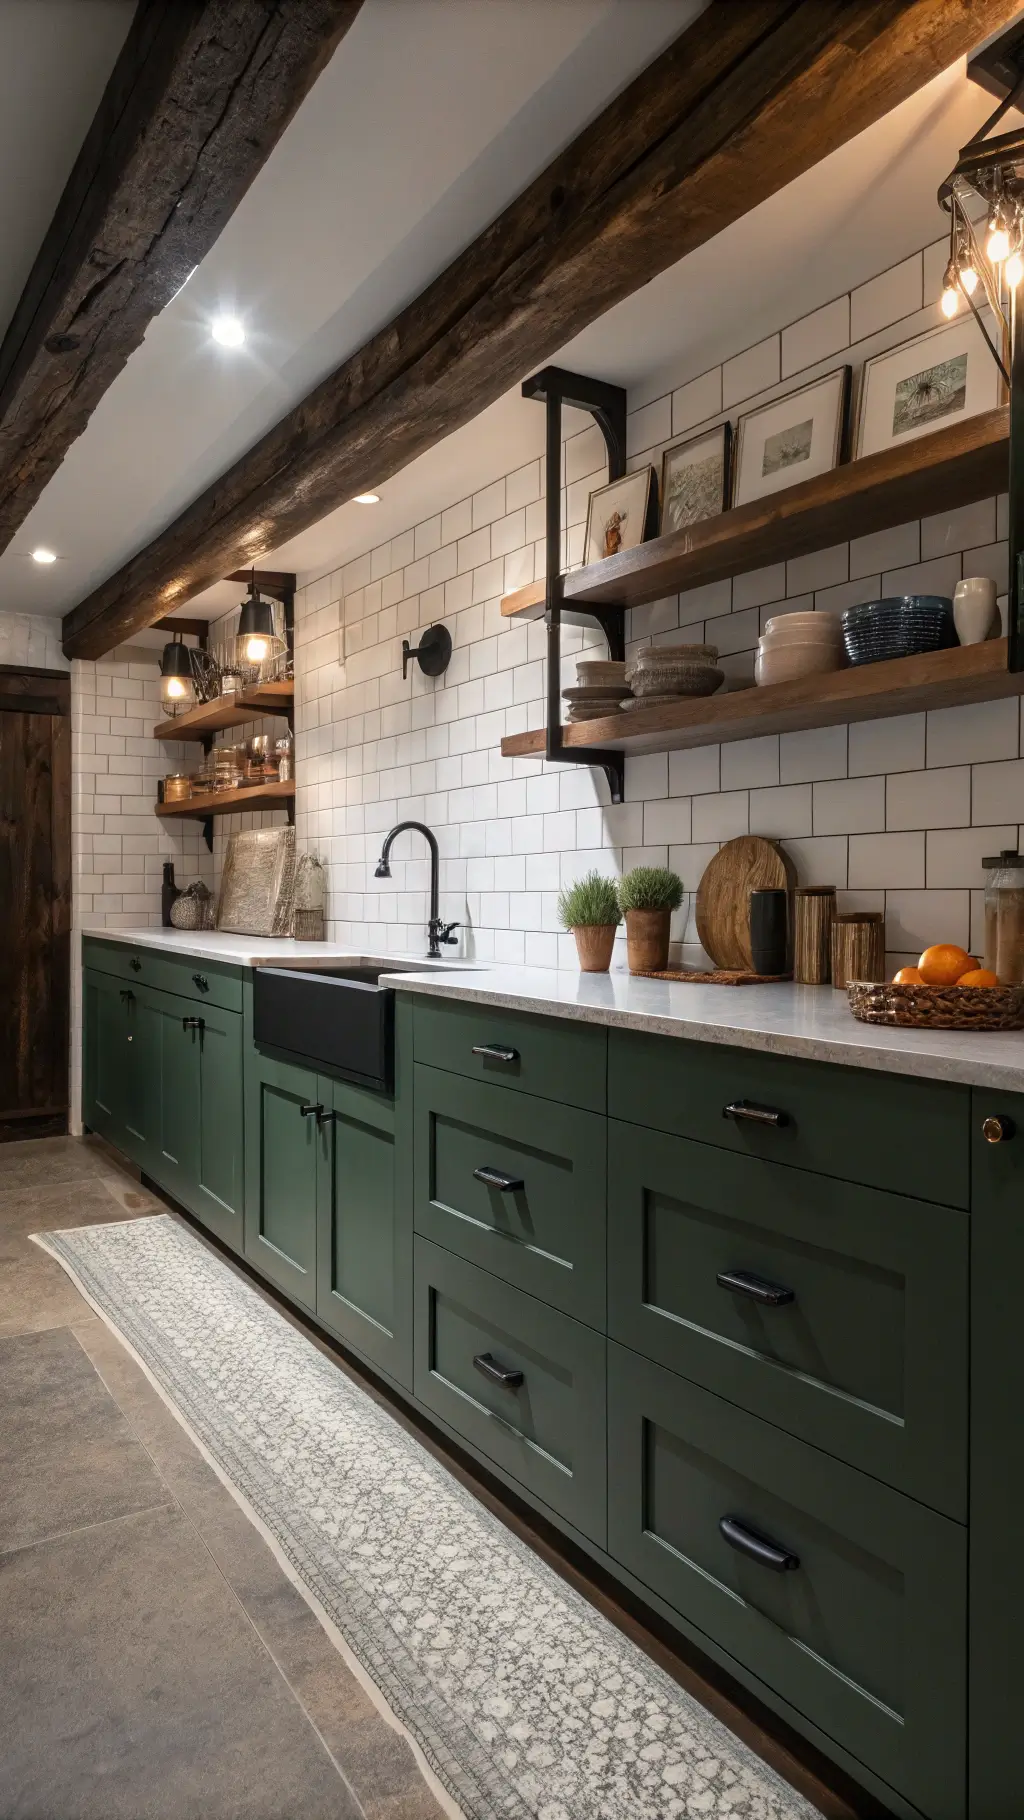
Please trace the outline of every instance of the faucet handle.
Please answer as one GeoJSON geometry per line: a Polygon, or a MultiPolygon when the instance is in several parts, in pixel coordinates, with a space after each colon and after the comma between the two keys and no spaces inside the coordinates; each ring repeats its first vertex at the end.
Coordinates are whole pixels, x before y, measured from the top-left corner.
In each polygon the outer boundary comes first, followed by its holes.
{"type": "Polygon", "coordinates": [[[447,945],[458,945],[458,937],[451,933],[462,926],[458,921],[446,924],[442,923],[438,933],[440,942],[447,945]]]}

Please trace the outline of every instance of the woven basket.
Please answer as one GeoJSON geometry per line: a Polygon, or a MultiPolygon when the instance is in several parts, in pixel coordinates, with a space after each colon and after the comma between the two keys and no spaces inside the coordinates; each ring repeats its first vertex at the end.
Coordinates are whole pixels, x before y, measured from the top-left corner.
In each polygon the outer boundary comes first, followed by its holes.
{"type": "Polygon", "coordinates": [[[882,984],[854,981],[847,984],[848,999],[853,1016],[865,1023],[923,1029],[943,1029],[973,1031],[1007,1031],[1024,1029],[1024,986],[1001,986],[992,988],[906,984],[882,984]]]}

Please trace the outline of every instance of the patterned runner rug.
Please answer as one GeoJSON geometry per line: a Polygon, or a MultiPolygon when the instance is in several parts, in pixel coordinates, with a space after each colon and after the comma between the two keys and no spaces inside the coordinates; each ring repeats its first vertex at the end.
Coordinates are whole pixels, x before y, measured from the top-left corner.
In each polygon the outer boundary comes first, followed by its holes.
{"type": "Polygon", "coordinates": [[[180,1223],[164,1215],[37,1236],[136,1355],[244,1507],[254,1516],[303,1590],[337,1630],[469,1820],[668,1820],[672,1815],[727,1820],[810,1820],[818,1813],[500,1523],[391,1417],[180,1223]]]}

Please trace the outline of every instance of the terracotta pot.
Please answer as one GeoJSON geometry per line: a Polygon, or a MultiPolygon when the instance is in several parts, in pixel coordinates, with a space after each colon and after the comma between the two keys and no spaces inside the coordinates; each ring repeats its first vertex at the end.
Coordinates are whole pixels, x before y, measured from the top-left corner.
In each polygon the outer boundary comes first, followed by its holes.
{"type": "Polygon", "coordinates": [[[609,971],[616,932],[616,924],[578,926],[573,929],[581,971],[590,972],[609,971]]]}
{"type": "Polygon", "coordinates": [[[671,914],[670,910],[626,910],[625,915],[628,963],[631,973],[659,971],[667,968],[671,914]]]}

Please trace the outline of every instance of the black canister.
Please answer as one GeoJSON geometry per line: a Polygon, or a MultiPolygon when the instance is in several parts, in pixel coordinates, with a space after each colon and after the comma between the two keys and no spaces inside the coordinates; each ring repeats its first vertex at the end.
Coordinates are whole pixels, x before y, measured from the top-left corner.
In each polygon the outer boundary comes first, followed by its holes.
{"type": "Polygon", "coordinates": [[[749,900],[751,949],[753,968],[756,973],[772,976],[785,974],[787,970],[788,944],[788,892],[781,888],[752,890],[749,900]]]}

